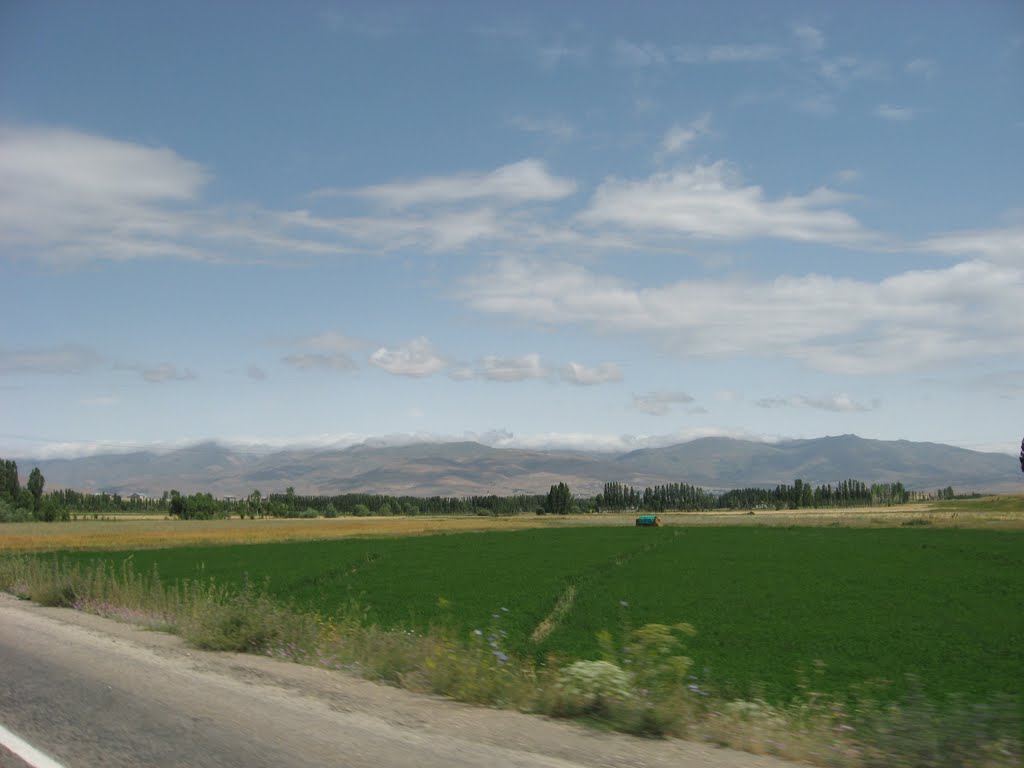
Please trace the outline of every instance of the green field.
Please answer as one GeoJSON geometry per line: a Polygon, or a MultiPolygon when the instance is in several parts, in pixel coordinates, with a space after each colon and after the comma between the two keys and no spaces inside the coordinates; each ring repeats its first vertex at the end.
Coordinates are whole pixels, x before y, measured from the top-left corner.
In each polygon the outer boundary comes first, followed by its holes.
{"type": "Polygon", "coordinates": [[[762,695],[783,702],[797,693],[802,678],[810,678],[815,689],[841,694],[869,681],[891,681],[885,697],[902,694],[905,674],[917,674],[929,696],[960,693],[969,700],[984,701],[997,692],[1019,695],[1024,674],[1024,533],[979,530],[713,527],[680,529],[586,528],[148,550],[125,553],[65,553],[61,558],[84,563],[100,557],[118,562],[130,555],[135,569],[146,574],[156,565],[163,580],[199,577],[237,584],[245,575],[296,606],[330,616],[357,602],[369,620],[385,626],[421,629],[434,624],[452,624],[460,630],[503,628],[508,652],[544,659],[551,653],[565,659],[598,657],[597,631],[606,629],[621,637],[625,628],[652,622],[690,622],[699,631],[688,647],[700,683],[728,696],[762,695]],[[530,636],[572,584],[576,597],[548,637],[536,643],[530,636]]]}

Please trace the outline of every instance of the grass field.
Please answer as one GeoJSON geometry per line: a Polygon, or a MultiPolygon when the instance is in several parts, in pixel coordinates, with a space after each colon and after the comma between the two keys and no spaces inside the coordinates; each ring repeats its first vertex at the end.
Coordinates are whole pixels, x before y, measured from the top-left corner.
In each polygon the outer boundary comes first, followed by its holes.
{"type": "MultiPolygon", "coordinates": [[[[432,624],[451,624],[461,632],[501,630],[504,650],[544,660],[551,653],[563,660],[598,657],[597,632],[606,628],[621,637],[626,626],[687,621],[699,632],[689,643],[698,683],[731,697],[760,694],[781,702],[798,693],[802,678],[818,689],[838,694],[872,681],[887,681],[882,697],[903,694],[904,674],[916,674],[929,697],[957,693],[979,702],[998,692],[1019,694],[1024,674],[1024,536],[1023,532],[927,528],[734,527],[644,528],[594,526],[393,538],[377,538],[127,551],[102,555],[117,562],[129,557],[138,573],[157,567],[164,580],[199,578],[228,583],[266,580],[271,594],[325,615],[338,615],[355,602],[366,611],[366,620],[388,627],[425,628],[432,624]],[[548,619],[549,634],[540,638],[536,628],[548,619]]],[[[99,555],[80,552],[61,556],[87,562],[99,555]]],[[[387,520],[395,524],[423,521],[387,520]]]]}

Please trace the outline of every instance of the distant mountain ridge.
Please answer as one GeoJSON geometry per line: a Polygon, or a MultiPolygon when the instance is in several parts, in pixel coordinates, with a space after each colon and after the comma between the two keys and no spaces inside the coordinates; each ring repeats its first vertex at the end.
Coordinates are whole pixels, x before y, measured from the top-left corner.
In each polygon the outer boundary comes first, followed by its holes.
{"type": "Polygon", "coordinates": [[[599,492],[605,482],[622,482],[639,488],[673,482],[689,483],[710,490],[750,487],[773,487],[799,478],[813,485],[856,479],[867,483],[900,481],[911,490],[932,490],[950,485],[959,491],[1021,492],[1024,482],[1014,455],[986,453],[935,443],[871,440],[851,435],[766,443],[712,436],[661,448],[641,449],[619,455],[595,452],[496,448],[473,442],[425,443],[396,446],[362,444],[343,449],[289,449],[266,453],[247,452],[210,441],[165,453],[142,451],[67,459],[15,459],[24,478],[32,466],[40,466],[48,487],[154,495],[173,489],[189,493],[201,491],[217,495],[282,492],[291,485],[299,494],[334,494],[358,492],[419,496],[458,496],[546,492],[552,484],[565,480],[575,493],[587,495],[599,492]]]}

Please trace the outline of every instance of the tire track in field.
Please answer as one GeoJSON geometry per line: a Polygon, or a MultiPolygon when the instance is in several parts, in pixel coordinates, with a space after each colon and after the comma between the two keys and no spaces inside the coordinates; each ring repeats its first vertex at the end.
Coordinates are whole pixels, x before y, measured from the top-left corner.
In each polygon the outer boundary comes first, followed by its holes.
{"type": "Polygon", "coordinates": [[[642,545],[634,550],[617,553],[606,561],[588,566],[577,575],[569,578],[566,587],[557,598],[551,612],[535,627],[529,639],[535,644],[542,642],[563,624],[565,618],[574,608],[577,594],[602,578],[613,568],[625,566],[636,556],[650,553],[666,542],[679,536],[681,532],[673,531],[671,537],[664,536],[642,545]]]}

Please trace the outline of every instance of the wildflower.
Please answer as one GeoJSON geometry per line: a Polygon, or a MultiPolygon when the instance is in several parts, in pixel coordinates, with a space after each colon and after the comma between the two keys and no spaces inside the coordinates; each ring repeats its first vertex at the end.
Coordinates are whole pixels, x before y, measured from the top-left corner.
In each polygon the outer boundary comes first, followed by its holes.
{"type": "Polygon", "coordinates": [[[500,611],[501,610],[503,612],[509,612],[509,609],[506,607],[501,607],[500,611]]]}
{"type": "Polygon", "coordinates": [[[499,663],[504,663],[508,661],[509,657],[503,652],[499,650],[495,650],[491,652],[497,659],[499,663]]]}
{"type": "Polygon", "coordinates": [[[629,603],[628,602],[624,600],[620,600],[619,602],[620,606],[624,608],[628,608],[629,607],[629,603]]]}
{"type": "Polygon", "coordinates": [[[477,636],[482,636],[483,632],[479,629],[473,629],[473,634],[477,636]]]}

